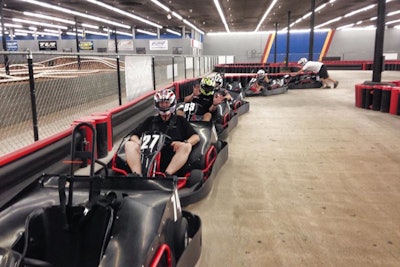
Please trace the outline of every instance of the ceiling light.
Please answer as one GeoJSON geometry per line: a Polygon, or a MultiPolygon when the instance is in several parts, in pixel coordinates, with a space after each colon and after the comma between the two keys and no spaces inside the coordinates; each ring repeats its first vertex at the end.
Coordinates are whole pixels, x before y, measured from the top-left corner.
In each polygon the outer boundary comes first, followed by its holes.
{"type": "Polygon", "coordinates": [[[19,28],[23,28],[23,26],[21,25],[8,23],[4,23],[5,28],[6,27],[19,28]]]}
{"type": "Polygon", "coordinates": [[[163,9],[167,12],[170,12],[170,9],[168,7],[156,0],[151,0],[151,2],[152,2],[163,9]]]}
{"type": "Polygon", "coordinates": [[[172,17],[170,13],[167,14],[167,18],[169,21],[172,17]]]}
{"type": "Polygon", "coordinates": [[[46,8],[59,11],[67,14],[86,18],[88,19],[97,21],[127,29],[131,29],[129,28],[131,27],[124,24],[112,21],[98,17],[71,10],[57,6],[34,0],[21,0],[21,1],[40,6],[46,8]]]}
{"type": "Polygon", "coordinates": [[[266,18],[267,16],[270,12],[277,2],[279,0],[274,0],[268,8],[261,19],[255,30],[255,32],[257,32],[266,18]]]}
{"type": "Polygon", "coordinates": [[[11,20],[18,22],[29,24],[37,25],[53,28],[66,29],[64,30],[69,29],[65,26],[63,26],[50,24],[39,22],[29,20],[25,20],[16,18],[14,18],[11,20]]]}
{"type": "Polygon", "coordinates": [[[204,35],[204,32],[200,30],[194,25],[185,19],[183,19],[183,22],[194,29],[195,30],[204,35]]]}
{"type": "Polygon", "coordinates": [[[106,4],[98,1],[96,0],[85,0],[89,2],[105,8],[114,12],[117,13],[124,15],[133,19],[138,20],[154,27],[161,29],[163,27],[160,25],[143,18],[132,14],[122,10],[106,4]]]}
{"type": "Polygon", "coordinates": [[[399,11],[396,11],[390,12],[386,15],[389,16],[400,14],[400,9],[399,11]]]}
{"type": "Polygon", "coordinates": [[[346,15],[343,16],[345,17],[349,17],[358,13],[366,11],[375,7],[376,5],[377,4],[374,4],[370,5],[366,7],[356,10],[346,14],[346,15]]]}
{"type": "Polygon", "coordinates": [[[176,31],[174,31],[170,29],[166,29],[167,32],[180,36],[181,36],[181,33],[176,31]]]}
{"type": "Polygon", "coordinates": [[[86,28],[99,29],[99,27],[94,25],[83,23],[80,25],[86,28]]]}
{"type": "Polygon", "coordinates": [[[400,22],[400,19],[396,20],[386,22],[386,26],[387,25],[398,23],[400,22]]]}
{"type": "Polygon", "coordinates": [[[177,13],[173,11],[172,10],[172,15],[179,19],[179,20],[183,20],[183,17],[177,13]]]}
{"type": "Polygon", "coordinates": [[[132,37],[134,35],[131,33],[124,32],[118,31],[116,31],[117,34],[124,35],[132,37]]]}
{"type": "Polygon", "coordinates": [[[334,19],[328,21],[319,25],[315,26],[316,29],[330,24],[340,20],[344,17],[341,16],[339,17],[338,17],[334,19]]]}
{"type": "Polygon", "coordinates": [[[152,32],[146,31],[147,30],[136,29],[136,31],[141,33],[153,36],[157,36],[157,34],[152,32]]]}
{"type": "Polygon", "coordinates": [[[227,32],[231,32],[230,31],[228,26],[224,15],[219,2],[218,0],[214,0],[214,3],[216,7],[220,17],[224,25],[227,32]]]}
{"type": "Polygon", "coordinates": [[[74,25],[75,23],[74,21],[63,19],[51,16],[50,16],[28,12],[24,11],[23,13],[25,16],[29,16],[43,19],[47,19],[48,20],[62,22],[68,24],[74,25]]]}

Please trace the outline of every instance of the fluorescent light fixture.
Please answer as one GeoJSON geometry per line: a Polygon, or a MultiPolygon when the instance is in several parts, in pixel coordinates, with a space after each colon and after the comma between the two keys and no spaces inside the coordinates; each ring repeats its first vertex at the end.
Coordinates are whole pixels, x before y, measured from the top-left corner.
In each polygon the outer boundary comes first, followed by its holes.
{"type": "Polygon", "coordinates": [[[23,28],[23,26],[18,24],[4,23],[5,28],[6,27],[15,28],[23,28]]]}
{"type": "Polygon", "coordinates": [[[36,35],[36,36],[38,35],[55,36],[59,36],[58,32],[56,35],[55,33],[43,32],[31,31],[20,29],[15,29],[15,33],[20,33],[36,35]]]}
{"type": "Polygon", "coordinates": [[[141,33],[153,36],[157,36],[157,34],[152,32],[146,31],[147,30],[136,29],[136,31],[141,33]]]}
{"type": "Polygon", "coordinates": [[[395,24],[400,22],[400,19],[397,20],[389,21],[385,23],[386,25],[395,24]]]}
{"type": "Polygon", "coordinates": [[[172,15],[180,20],[183,20],[183,17],[177,13],[173,11],[172,12],[171,11],[172,15]]]}
{"type": "Polygon", "coordinates": [[[85,34],[89,34],[103,36],[108,36],[108,34],[106,33],[97,32],[95,31],[85,30],[85,34]]]}
{"type": "Polygon", "coordinates": [[[167,12],[170,12],[170,9],[168,7],[156,0],[151,0],[151,2],[152,2],[163,9],[167,12]]]}
{"type": "Polygon", "coordinates": [[[116,33],[122,35],[131,36],[132,38],[133,34],[131,33],[124,32],[118,31],[116,31],[116,33]]]}
{"type": "Polygon", "coordinates": [[[103,7],[116,13],[121,14],[123,15],[142,22],[157,28],[162,29],[162,26],[153,22],[150,21],[143,18],[127,12],[122,10],[98,1],[96,0],[85,0],[93,4],[103,7]]]}
{"type": "Polygon", "coordinates": [[[326,7],[326,3],[324,4],[323,4],[319,6],[315,9],[315,12],[317,12],[321,10],[326,7]]]}
{"type": "Polygon", "coordinates": [[[86,28],[97,29],[99,29],[99,27],[94,25],[83,23],[80,25],[86,28]]]}
{"type": "Polygon", "coordinates": [[[53,28],[66,29],[64,30],[69,29],[65,26],[63,26],[50,24],[34,21],[29,20],[25,20],[16,18],[11,19],[16,22],[19,22],[23,23],[36,25],[48,27],[53,28]]]}
{"type": "MultiPolygon", "coordinates": [[[[37,31],[37,27],[31,26],[29,27],[28,28],[28,29],[33,31],[37,31]]],[[[55,29],[54,31],[56,31],[55,29]]],[[[58,31],[57,30],[57,32],[58,32],[58,31]]]]}
{"type": "Polygon", "coordinates": [[[400,10],[396,11],[390,12],[387,14],[387,16],[391,16],[395,15],[400,14],[400,10]]]}
{"type": "Polygon", "coordinates": [[[278,1],[279,0],[274,0],[268,8],[261,19],[255,30],[255,32],[257,32],[268,15],[272,9],[278,1]]]}
{"type": "Polygon", "coordinates": [[[350,23],[352,24],[348,24],[337,28],[336,30],[342,30],[346,28],[349,28],[354,26],[354,23],[350,23]]]}
{"type": "Polygon", "coordinates": [[[86,14],[68,9],[53,5],[38,1],[34,0],[21,0],[21,1],[40,6],[46,8],[59,11],[70,15],[82,17],[100,22],[104,22],[103,23],[112,25],[127,29],[130,29],[131,27],[124,24],[112,21],[98,17],[91,15],[86,14]]]}
{"type": "Polygon", "coordinates": [[[166,29],[167,32],[180,36],[183,35],[181,33],[170,29],[166,29]]]}
{"type": "Polygon", "coordinates": [[[29,16],[38,18],[45,19],[53,21],[56,21],[68,24],[74,25],[75,23],[74,21],[63,19],[51,16],[44,15],[42,14],[38,14],[30,12],[23,11],[25,12],[22,13],[26,16],[29,16]]]}
{"type": "Polygon", "coordinates": [[[43,29],[43,31],[53,33],[59,33],[60,31],[49,29],[43,29]]]}
{"type": "Polygon", "coordinates": [[[220,17],[224,25],[227,32],[231,32],[230,31],[228,26],[224,15],[219,2],[218,0],[214,0],[214,3],[216,7],[220,17]]]}
{"type": "Polygon", "coordinates": [[[334,19],[328,21],[319,25],[315,26],[315,28],[319,28],[330,24],[338,21],[342,19],[343,17],[341,16],[339,17],[338,17],[334,19]]]}
{"type": "Polygon", "coordinates": [[[194,25],[185,19],[183,19],[183,22],[194,29],[200,33],[204,35],[204,32],[200,30],[194,25]]]}
{"type": "Polygon", "coordinates": [[[346,15],[343,16],[346,18],[362,12],[366,11],[375,7],[376,5],[377,4],[372,4],[368,6],[357,10],[351,12],[346,14],[346,15]]]}

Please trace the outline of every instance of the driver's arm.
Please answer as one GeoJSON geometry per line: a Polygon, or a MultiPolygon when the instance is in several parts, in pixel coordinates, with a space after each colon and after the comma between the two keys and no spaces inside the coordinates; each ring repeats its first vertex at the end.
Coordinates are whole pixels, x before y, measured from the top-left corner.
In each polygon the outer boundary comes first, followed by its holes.
{"type": "Polygon", "coordinates": [[[186,140],[186,142],[191,144],[193,146],[197,144],[200,140],[200,138],[198,134],[193,134],[191,137],[186,140]]]}
{"type": "Polygon", "coordinates": [[[184,102],[187,102],[185,103],[190,102],[192,101],[194,97],[194,93],[193,93],[189,95],[188,94],[185,98],[184,96],[184,102]]]}

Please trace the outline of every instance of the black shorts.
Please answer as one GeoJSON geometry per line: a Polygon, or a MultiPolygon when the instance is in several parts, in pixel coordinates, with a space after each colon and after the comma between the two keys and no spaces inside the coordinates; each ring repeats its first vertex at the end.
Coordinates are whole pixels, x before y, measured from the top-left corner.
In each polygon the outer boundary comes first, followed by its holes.
{"type": "Polygon", "coordinates": [[[318,74],[320,77],[321,78],[325,79],[329,77],[327,69],[325,65],[322,65],[318,73],[318,74]]]}

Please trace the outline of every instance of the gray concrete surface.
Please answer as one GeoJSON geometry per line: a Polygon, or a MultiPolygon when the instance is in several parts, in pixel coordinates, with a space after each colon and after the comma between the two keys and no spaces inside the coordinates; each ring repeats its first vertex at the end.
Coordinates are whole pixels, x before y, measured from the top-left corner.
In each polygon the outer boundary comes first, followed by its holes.
{"type": "MultiPolygon", "coordinates": [[[[291,90],[286,94],[266,97],[246,98],[251,103],[250,112],[239,118],[239,123],[229,137],[229,159],[220,172],[209,197],[186,208],[201,217],[203,225],[203,242],[202,255],[196,267],[228,266],[232,267],[297,266],[400,266],[400,116],[355,107],[354,84],[372,79],[372,71],[330,71],[331,76],[340,81],[338,89],[319,89],[291,90]]],[[[384,72],[382,81],[400,80],[400,72],[384,72]]]]}

